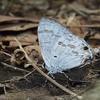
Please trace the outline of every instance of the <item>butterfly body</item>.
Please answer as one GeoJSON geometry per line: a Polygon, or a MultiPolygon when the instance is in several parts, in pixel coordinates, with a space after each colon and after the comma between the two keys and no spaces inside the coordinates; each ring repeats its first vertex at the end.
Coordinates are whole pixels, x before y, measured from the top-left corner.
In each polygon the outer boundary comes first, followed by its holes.
{"type": "Polygon", "coordinates": [[[76,36],[66,28],[59,23],[54,20],[46,18],[42,18],[40,21],[39,25],[38,30],[39,43],[41,48],[41,53],[43,57],[44,61],[46,65],[46,69],[50,72],[48,73],[55,73],[59,72],[62,73],[62,71],[77,67],[84,64],[86,60],[87,61],[89,62],[89,59],[93,59],[93,51],[91,47],[86,43],[84,39],[80,38],[77,36],[76,36]]]}

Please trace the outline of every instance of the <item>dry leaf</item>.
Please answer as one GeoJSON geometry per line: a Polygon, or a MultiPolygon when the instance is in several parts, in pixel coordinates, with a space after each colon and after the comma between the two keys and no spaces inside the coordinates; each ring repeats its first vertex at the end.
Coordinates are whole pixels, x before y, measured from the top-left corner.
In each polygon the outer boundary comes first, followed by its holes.
{"type": "Polygon", "coordinates": [[[0,31],[22,31],[32,28],[36,28],[38,26],[38,22],[39,20],[38,19],[34,19],[33,17],[33,19],[29,18],[23,18],[17,17],[3,16],[0,15],[0,31]]]}

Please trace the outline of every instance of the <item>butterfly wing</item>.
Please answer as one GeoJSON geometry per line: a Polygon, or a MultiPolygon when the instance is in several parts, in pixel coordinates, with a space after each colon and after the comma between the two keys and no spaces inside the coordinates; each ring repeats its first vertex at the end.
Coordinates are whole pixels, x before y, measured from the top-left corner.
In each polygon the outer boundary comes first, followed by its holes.
{"type": "Polygon", "coordinates": [[[62,72],[64,70],[70,69],[78,66],[83,64],[85,61],[86,60],[90,59],[91,58],[92,60],[93,56],[93,53],[91,47],[82,39],[72,34],[68,29],[64,27],[60,24],[54,20],[44,18],[42,19],[41,19],[38,29],[39,42],[41,47],[41,51],[44,61],[47,66],[46,67],[49,72],[52,73],[62,72]]]}
{"type": "Polygon", "coordinates": [[[45,63],[47,65],[47,69],[51,69],[51,65],[50,61],[52,48],[56,41],[63,35],[66,30],[63,26],[62,28],[62,25],[58,24],[55,20],[51,20],[46,18],[42,18],[40,21],[38,28],[38,32],[39,42],[41,48],[41,52],[45,63]],[[61,35],[60,30],[62,30],[63,31],[61,35]]]}
{"type": "Polygon", "coordinates": [[[68,40],[65,34],[63,37],[62,35],[61,39],[60,37],[54,46],[53,47],[51,53],[51,57],[50,61],[52,62],[50,62],[53,67],[52,68],[52,72],[54,73],[58,72],[62,72],[63,70],[70,69],[76,67],[77,67],[84,64],[86,60],[87,61],[91,61],[89,60],[93,58],[93,54],[92,49],[84,40],[79,38],[74,35],[73,34],[71,38],[70,36],[71,41],[69,41],[69,38],[68,40]]]}

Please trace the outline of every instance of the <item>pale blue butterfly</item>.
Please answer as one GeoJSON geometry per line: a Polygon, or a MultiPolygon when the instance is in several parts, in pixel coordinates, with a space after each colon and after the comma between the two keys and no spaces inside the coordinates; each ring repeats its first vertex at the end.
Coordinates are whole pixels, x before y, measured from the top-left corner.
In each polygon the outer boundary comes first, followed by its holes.
{"type": "Polygon", "coordinates": [[[46,65],[46,68],[49,72],[50,73],[54,74],[58,72],[61,73],[65,70],[66,70],[81,66],[85,64],[90,63],[94,56],[93,50],[85,41],[85,40],[75,35],[66,28],[56,21],[52,19],[44,18],[43,17],[40,21],[38,28],[38,32],[39,42],[41,49],[41,53],[43,57],[44,61],[46,65]]]}

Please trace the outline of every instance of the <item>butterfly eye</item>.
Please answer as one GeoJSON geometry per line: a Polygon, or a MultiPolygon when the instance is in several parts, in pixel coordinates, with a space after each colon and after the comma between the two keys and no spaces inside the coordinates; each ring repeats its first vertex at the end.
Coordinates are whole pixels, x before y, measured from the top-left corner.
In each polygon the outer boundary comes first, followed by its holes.
{"type": "Polygon", "coordinates": [[[87,50],[88,50],[88,47],[86,46],[82,49],[87,50]]]}

